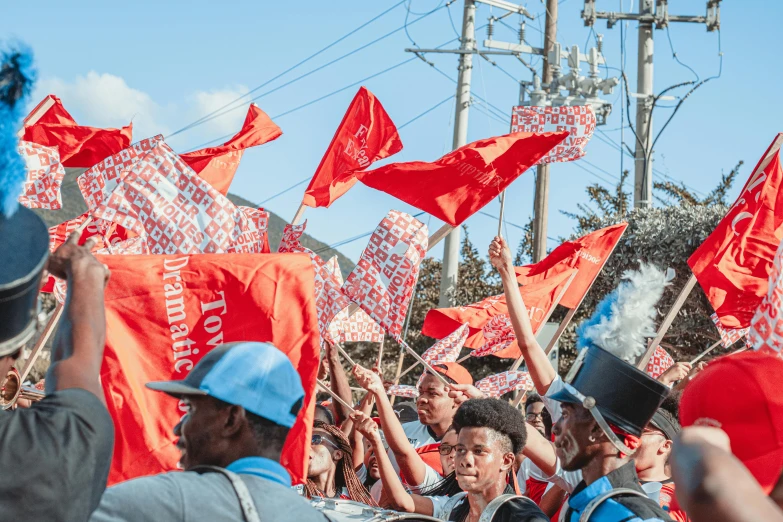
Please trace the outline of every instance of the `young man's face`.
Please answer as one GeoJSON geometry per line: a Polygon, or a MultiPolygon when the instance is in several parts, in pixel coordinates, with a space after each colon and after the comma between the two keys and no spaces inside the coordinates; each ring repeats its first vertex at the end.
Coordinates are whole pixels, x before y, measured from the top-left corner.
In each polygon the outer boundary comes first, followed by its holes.
{"type": "Polygon", "coordinates": [[[447,422],[450,423],[457,408],[453,400],[449,397],[447,388],[434,376],[428,373],[426,374],[419,387],[419,396],[416,403],[418,416],[421,423],[425,425],[433,425],[447,422]]]}
{"type": "Polygon", "coordinates": [[[220,465],[227,443],[221,436],[222,429],[226,423],[228,408],[221,407],[212,397],[195,396],[185,396],[181,399],[186,408],[187,412],[178,425],[179,439],[177,445],[181,452],[180,464],[183,469],[188,470],[195,466],[204,465],[220,465]]]}
{"type": "Polygon", "coordinates": [[[578,404],[562,403],[562,415],[552,428],[555,436],[555,443],[556,453],[561,462],[562,468],[567,471],[574,471],[582,469],[589,463],[599,446],[595,432],[596,423],[591,414],[583,406],[578,404]],[[595,441],[590,441],[591,435],[595,441]]]}
{"type": "Polygon", "coordinates": [[[526,414],[525,419],[527,423],[531,425],[544,436],[546,437],[546,427],[544,423],[543,414],[545,407],[543,402],[533,402],[526,407],[526,414]]]}
{"type": "Polygon", "coordinates": [[[324,430],[318,429],[314,429],[312,433],[312,437],[310,449],[310,456],[308,470],[308,478],[313,478],[332,470],[336,467],[336,463],[342,458],[343,454],[336,442],[330,434],[324,430]]]}
{"type": "Polygon", "coordinates": [[[456,445],[458,441],[458,437],[455,430],[451,429],[444,434],[439,450],[440,456],[440,460],[444,477],[454,471],[455,463],[456,445]]]}
{"type": "Polygon", "coordinates": [[[667,441],[666,437],[662,432],[650,426],[644,430],[640,439],[640,445],[634,456],[635,464],[637,472],[642,472],[650,468],[654,468],[659,460],[664,465],[671,448],[671,441],[667,441]]]}
{"type": "Polygon", "coordinates": [[[455,466],[456,476],[459,486],[467,493],[480,493],[495,485],[500,481],[505,482],[507,474],[514,464],[515,457],[509,445],[508,439],[485,427],[461,428],[456,447],[455,466]]]}
{"type": "Polygon", "coordinates": [[[373,446],[364,438],[364,447],[365,451],[364,456],[364,464],[368,474],[372,479],[376,480],[380,479],[380,473],[376,457],[373,446]]]}

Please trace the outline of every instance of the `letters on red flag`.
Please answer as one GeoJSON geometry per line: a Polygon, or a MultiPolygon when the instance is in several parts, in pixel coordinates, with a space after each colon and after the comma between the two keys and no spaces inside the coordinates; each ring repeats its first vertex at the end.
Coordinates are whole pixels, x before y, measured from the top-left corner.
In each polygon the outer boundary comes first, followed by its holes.
{"type": "MultiPolygon", "coordinates": [[[[403,212],[391,210],[374,231],[358,263],[346,280],[343,289],[344,294],[357,304],[387,332],[396,340],[400,339],[403,324],[418,277],[420,264],[426,255],[428,242],[427,226],[415,218],[403,212]]],[[[458,324],[440,337],[444,337],[457,328],[458,324]]]]}
{"type": "Polygon", "coordinates": [[[61,192],[61,187],[65,172],[60,160],[59,154],[56,148],[48,147],[29,142],[19,141],[18,150],[25,162],[27,170],[27,178],[24,183],[24,191],[18,201],[27,208],[33,208],[53,210],[57,210],[62,207],[61,192]]]}
{"type": "Polygon", "coordinates": [[[475,383],[475,387],[490,397],[500,397],[506,393],[518,390],[523,390],[530,391],[534,390],[534,385],[532,380],[527,372],[519,371],[507,371],[492,375],[482,379],[475,383]]]}
{"type": "Polygon", "coordinates": [[[736,201],[716,228],[688,259],[688,263],[724,327],[734,329],[749,327],[752,318],[768,289],[768,278],[777,249],[783,237],[783,170],[781,166],[779,152],[783,139],[782,132],[775,139],[754,169],[736,201]]]}
{"type": "Polygon", "coordinates": [[[575,240],[562,243],[545,258],[538,263],[515,268],[519,284],[526,284],[541,281],[559,272],[575,268],[578,272],[559,303],[562,306],[573,309],[577,308],[608,259],[627,227],[627,223],[621,223],[595,231],[575,240]]]}
{"type": "Polygon", "coordinates": [[[388,164],[370,171],[356,173],[357,178],[366,185],[389,194],[453,226],[459,225],[497,196],[512,182],[568,136],[568,132],[542,134],[516,133],[477,141],[464,146],[431,163],[420,161],[388,164]]]}
{"type": "Polygon", "coordinates": [[[185,378],[194,365],[213,348],[224,343],[239,341],[270,342],[287,355],[300,375],[305,392],[305,405],[287,439],[281,462],[292,476],[294,483],[303,483],[306,474],[313,417],[315,380],[319,361],[319,339],[313,289],[313,273],[309,259],[303,255],[269,255],[221,254],[185,256],[99,256],[100,261],[108,265],[112,274],[105,294],[107,333],[101,381],[115,428],[114,454],[109,480],[110,484],[141,476],[174,470],[179,457],[172,429],[185,412],[176,399],[144,387],[145,382],[185,378]]]}
{"type": "Polygon", "coordinates": [[[183,160],[198,174],[221,193],[226,196],[245,149],[263,144],[274,140],[283,134],[281,129],[272,121],[270,117],[255,104],[251,104],[242,127],[238,133],[222,145],[198,150],[180,155],[183,160]]]}
{"type": "Polygon", "coordinates": [[[366,87],[361,87],[346,112],[303,197],[303,204],[312,207],[328,207],[356,183],[355,171],[365,169],[375,161],[394,155],[403,148],[396,127],[377,98],[366,87]]]}
{"type": "MultiPolygon", "coordinates": [[[[466,306],[451,308],[432,309],[426,315],[422,330],[422,334],[436,338],[443,337],[462,323],[468,323],[470,330],[465,346],[478,349],[482,348],[488,340],[484,334],[484,327],[495,317],[509,314],[504,294],[489,297],[479,302],[466,306]]],[[[534,332],[538,332],[548,313],[572,275],[572,270],[557,273],[544,280],[521,287],[520,291],[526,306],[534,332]]],[[[522,355],[515,340],[504,349],[491,354],[502,358],[516,358],[522,355]]]]}

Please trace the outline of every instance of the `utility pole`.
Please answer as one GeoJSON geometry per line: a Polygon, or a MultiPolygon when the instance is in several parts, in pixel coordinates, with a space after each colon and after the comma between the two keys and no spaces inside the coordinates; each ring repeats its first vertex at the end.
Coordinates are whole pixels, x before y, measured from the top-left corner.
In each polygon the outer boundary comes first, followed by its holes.
{"type": "MultiPolygon", "coordinates": [[[[456,96],[455,119],[453,137],[453,150],[467,144],[468,121],[471,93],[471,85],[473,54],[476,48],[475,33],[475,18],[476,6],[474,0],[465,0],[460,48],[458,74],[456,96]]],[[[439,308],[456,306],[456,292],[457,288],[460,248],[460,227],[456,227],[445,237],[439,300],[439,308]]]]}
{"type": "MultiPolygon", "coordinates": [[[[535,185],[534,210],[534,217],[532,234],[533,248],[533,262],[538,262],[546,256],[547,225],[548,215],[549,183],[550,164],[542,164],[537,166],[535,185]]],[[[544,43],[543,82],[548,85],[553,79],[551,64],[549,64],[549,53],[553,50],[557,37],[558,0],[546,0],[546,18],[544,43]]]]}
{"type": "Polygon", "coordinates": [[[615,23],[624,20],[634,20],[639,22],[638,35],[637,92],[628,94],[637,98],[635,138],[635,174],[634,207],[651,206],[653,182],[652,177],[653,149],[652,115],[654,94],[653,85],[653,60],[654,56],[653,29],[664,29],[671,22],[704,23],[709,33],[720,28],[720,0],[706,0],[706,16],[692,16],[668,15],[668,0],[640,0],[639,14],[616,12],[600,12],[596,10],[596,0],[585,0],[582,17],[586,26],[592,26],[597,19],[607,19],[607,28],[612,28],[615,23]]]}

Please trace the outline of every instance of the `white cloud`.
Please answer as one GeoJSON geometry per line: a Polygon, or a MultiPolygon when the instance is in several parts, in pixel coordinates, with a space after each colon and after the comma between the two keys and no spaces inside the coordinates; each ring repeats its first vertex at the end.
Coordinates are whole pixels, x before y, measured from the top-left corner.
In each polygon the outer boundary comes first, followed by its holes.
{"type": "MultiPolygon", "coordinates": [[[[209,91],[198,91],[188,98],[193,104],[193,121],[218,110],[231,103],[229,108],[236,107],[232,102],[246,93],[249,89],[241,84],[234,87],[209,91]]],[[[215,118],[205,123],[203,127],[208,128],[217,136],[237,132],[245,118],[248,101],[242,100],[241,109],[237,109],[215,118]]]]}

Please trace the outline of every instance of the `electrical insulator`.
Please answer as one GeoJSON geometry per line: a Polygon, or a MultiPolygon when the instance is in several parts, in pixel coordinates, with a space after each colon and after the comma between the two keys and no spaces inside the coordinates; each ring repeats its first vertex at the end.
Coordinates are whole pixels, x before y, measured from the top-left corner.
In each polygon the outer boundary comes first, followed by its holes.
{"type": "Polygon", "coordinates": [[[522,21],[521,23],[520,21],[519,36],[519,42],[524,44],[525,40],[526,25],[524,21],[522,21]]]}
{"type": "Polygon", "coordinates": [[[596,35],[597,47],[598,53],[602,55],[603,43],[603,35],[599,33],[599,34],[596,35]]]}
{"type": "Polygon", "coordinates": [[[487,39],[491,40],[493,36],[494,30],[494,18],[489,18],[487,29],[487,39]]]}

